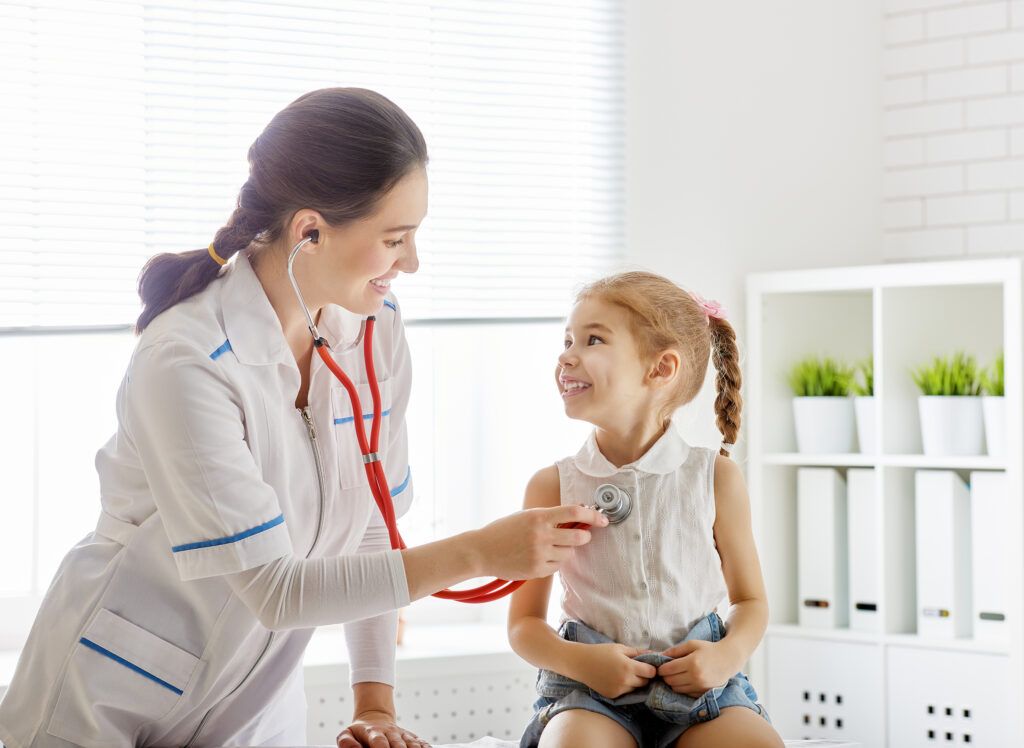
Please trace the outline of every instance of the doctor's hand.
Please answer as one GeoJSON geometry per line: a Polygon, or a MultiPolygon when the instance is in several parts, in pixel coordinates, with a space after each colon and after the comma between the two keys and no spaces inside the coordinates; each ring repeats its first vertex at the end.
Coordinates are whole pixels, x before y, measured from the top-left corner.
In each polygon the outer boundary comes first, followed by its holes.
{"type": "Polygon", "coordinates": [[[595,510],[581,506],[557,506],[559,507],[527,509],[492,522],[477,532],[482,564],[481,574],[508,580],[532,579],[550,576],[573,554],[575,548],[591,541],[591,532],[585,529],[561,528],[562,524],[583,523],[600,529],[608,524],[607,518],[595,510]]]}
{"type": "Polygon", "coordinates": [[[337,736],[337,748],[359,748],[363,746],[373,748],[430,748],[430,743],[419,738],[414,734],[398,726],[393,715],[384,711],[367,711],[356,715],[354,721],[337,736]]]}
{"type": "Polygon", "coordinates": [[[644,686],[657,674],[656,668],[651,664],[638,661],[632,658],[650,652],[618,643],[588,644],[574,670],[576,678],[606,698],[615,698],[644,686]]]}
{"type": "Polygon", "coordinates": [[[722,647],[720,642],[712,642],[701,640],[689,640],[667,650],[662,653],[675,659],[660,666],[657,672],[674,691],[698,699],[703,693],[712,688],[725,685],[737,671],[730,654],[722,647]]]}

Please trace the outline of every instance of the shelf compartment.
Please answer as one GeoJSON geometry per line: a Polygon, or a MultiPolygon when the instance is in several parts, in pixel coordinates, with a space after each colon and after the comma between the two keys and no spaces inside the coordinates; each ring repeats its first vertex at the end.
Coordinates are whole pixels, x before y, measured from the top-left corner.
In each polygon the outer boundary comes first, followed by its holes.
{"type": "Polygon", "coordinates": [[[799,637],[771,636],[767,643],[768,678],[767,685],[771,697],[767,704],[774,724],[781,734],[808,739],[836,739],[853,741],[865,746],[880,746],[884,740],[884,723],[877,718],[884,708],[884,691],[876,686],[883,678],[884,664],[882,647],[871,644],[820,640],[799,637]]]}
{"type": "MultiPolygon", "coordinates": [[[[989,366],[1003,347],[1004,339],[1002,283],[957,286],[930,286],[911,288],[886,288],[881,291],[882,318],[880,361],[876,360],[876,393],[884,415],[882,427],[882,450],[885,455],[917,455],[922,453],[918,397],[920,393],[910,373],[920,366],[928,364],[937,356],[947,357],[960,350],[974,356],[982,367],[989,366]]],[[[959,460],[976,460],[981,458],[966,457],[959,460]]]]}
{"type": "Polygon", "coordinates": [[[874,297],[871,289],[832,292],[767,294],[761,297],[762,322],[760,344],[763,361],[760,384],[764,417],[758,425],[765,452],[792,452],[796,446],[792,399],[793,395],[788,379],[792,367],[807,356],[828,356],[851,364],[869,358],[873,351],[873,315],[874,297]]]}

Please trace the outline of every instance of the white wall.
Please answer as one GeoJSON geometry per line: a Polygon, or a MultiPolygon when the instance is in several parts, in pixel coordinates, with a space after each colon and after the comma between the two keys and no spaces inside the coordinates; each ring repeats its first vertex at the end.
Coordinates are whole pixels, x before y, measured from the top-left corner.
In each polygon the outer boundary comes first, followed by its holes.
{"type": "MultiPolygon", "coordinates": [[[[627,176],[627,253],[631,262],[663,274],[725,304],[741,335],[744,327],[744,276],[755,271],[881,262],[881,0],[680,0],[631,0],[626,4],[627,176]]],[[[712,444],[715,438],[708,388],[684,419],[684,432],[693,440],[712,444]]]]}
{"type": "Polygon", "coordinates": [[[884,0],[883,54],[884,256],[895,260],[994,255],[1024,254],[1024,0],[1006,0],[964,3],[953,0],[884,0]]]}

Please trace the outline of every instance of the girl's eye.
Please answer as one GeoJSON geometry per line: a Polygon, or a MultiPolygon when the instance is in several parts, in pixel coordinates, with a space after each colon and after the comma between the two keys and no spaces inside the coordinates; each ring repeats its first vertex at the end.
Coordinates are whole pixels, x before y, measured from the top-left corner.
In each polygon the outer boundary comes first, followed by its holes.
{"type": "Polygon", "coordinates": [[[594,345],[596,341],[596,343],[603,343],[603,341],[600,337],[595,335],[591,335],[588,339],[588,345],[594,345]]]}
{"type": "Polygon", "coordinates": [[[571,340],[567,338],[564,342],[564,349],[568,349],[572,344],[571,340]]]}
{"type": "Polygon", "coordinates": [[[386,247],[391,248],[395,248],[403,244],[404,244],[404,237],[397,240],[386,240],[385,243],[386,247]]]}

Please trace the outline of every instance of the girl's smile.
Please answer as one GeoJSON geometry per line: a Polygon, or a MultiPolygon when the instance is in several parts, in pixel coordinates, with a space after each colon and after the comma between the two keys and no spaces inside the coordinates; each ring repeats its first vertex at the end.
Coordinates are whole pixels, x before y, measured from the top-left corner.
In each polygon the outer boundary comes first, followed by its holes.
{"type": "Polygon", "coordinates": [[[585,298],[574,306],[568,318],[563,352],[558,359],[557,382],[568,416],[601,425],[609,420],[621,422],[623,414],[632,412],[650,393],[643,387],[644,369],[636,342],[630,330],[628,312],[623,308],[596,298],[585,298]]]}
{"type": "Polygon", "coordinates": [[[560,388],[563,399],[569,398],[580,395],[591,387],[589,383],[563,375],[559,377],[560,388]]]}

